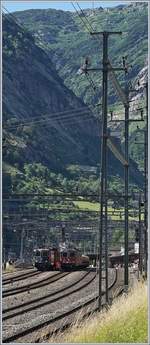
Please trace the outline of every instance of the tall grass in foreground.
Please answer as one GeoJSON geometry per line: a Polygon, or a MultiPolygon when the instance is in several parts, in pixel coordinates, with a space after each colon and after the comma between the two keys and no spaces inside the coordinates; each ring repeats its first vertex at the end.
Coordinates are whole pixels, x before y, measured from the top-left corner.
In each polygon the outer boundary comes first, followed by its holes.
{"type": "Polygon", "coordinates": [[[5,269],[2,269],[2,273],[12,273],[16,271],[16,268],[12,265],[7,265],[5,269]]]}
{"type": "Polygon", "coordinates": [[[148,317],[147,288],[146,284],[138,283],[129,293],[118,298],[113,304],[111,308],[107,311],[102,311],[99,315],[99,313],[94,314],[85,321],[81,322],[77,321],[71,328],[62,335],[50,339],[49,342],[74,343],[148,343],[148,317]]]}

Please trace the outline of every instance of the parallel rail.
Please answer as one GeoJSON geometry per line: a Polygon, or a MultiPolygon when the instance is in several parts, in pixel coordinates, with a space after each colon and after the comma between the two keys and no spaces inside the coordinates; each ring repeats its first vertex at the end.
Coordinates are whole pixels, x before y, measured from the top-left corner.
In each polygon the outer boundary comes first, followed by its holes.
{"type": "Polygon", "coordinates": [[[4,298],[5,297],[11,296],[16,294],[21,293],[32,290],[33,289],[42,287],[50,284],[56,281],[57,281],[62,278],[71,273],[69,272],[59,272],[49,277],[37,282],[29,284],[23,286],[10,289],[3,291],[2,297],[4,298]]]}
{"type": "Polygon", "coordinates": [[[13,278],[22,276],[22,275],[35,271],[35,268],[31,267],[33,268],[28,269],[30,268],[26,269],[20,269],[13,272],[3,272],[2,275],[2,279],[4,280],[13,278]]]}
{"type": "Polygon", "coordinates": [[[40,298],[37,298],[23,304],[20,304],[16,306],[6,309],[3,310],[3,314],[5,314],[2,319],[4,321],[8,319],[12,318],[16,316],[21,315],[26,312],[28,312],[44,306],[55,302],[74,293],[79,291],[87,286],[95,279],[97,274],[96,274],[87,282],[86,282],[81,286],[70,291],[64,294],[64,291],[74,287],[86,278],[91,272],[89,271],[90,272],[86,272],[81,278],[65,287],[54,292],[46,295],[40,298]],[[61,292],[61,295],[56,297],[52,299],[50,298],[56,295],[60,294],[61,292]],[[16,309],[20,309],[20,310],[16,311],[16,309]],[[30,304],[36,304],[34,305],[30,306],[32,305],[30,304]],[[22,308],[24,309],[21,310],[21,308],[22,308]]]}
{"type": "Polygon", "coordinates": [[[33,270],[35,271],[34,272],[30,272],[21,274],[20,275],[9,278],[3,279],[2,281],[2,285],[5,285],[10,284],[14,282],[15,282],[29,278],[33,276],[39,275],[42,273],[38,271],[33,270]]]}
{"type": "MultiPolygon", "coordinates": [[[[94,296],[96,297],[91,298],[87,301],[83,303],[82,303],[66,312],[64,312],[57,316],[45,321],[41,322],[40,323],[31,327],[21,331],[11,336],[7,337],[6,336],[3,340],[4,343],[12,342],[19,339],[24,337],[45,327],[52,324],[55,325],[56,322],[62,320],[67,317],[71,315],[72,315],[78,311],[91,305],[94,304],[94,307],[92,311],[93,312],[97,310],[99,306],[95,306],[95,302],[96,304],[98,301],[98,295],[94,296]]],[[[54,329],[46,334],[46,336],[50,336],[59,331],[63,329],[60,325],[57,329],[56,326],[54,331],[54,329]]],[[[117,281],[117,269],[115,272],[115,278],[111,285],[109,286],[109,290],[113,288],[117,281]]],[[[66,325],[62,327],[68,327],[72,324],[72,320],[71,322],[66,323],[66,325]]],[[[87,310],[86,312],[83,317],[85,317],[86,314],[87,316],[87,310]]],[[[38,342],[40,338],[39,338],[35,341],[38,342]]],[[[105,294],[104,292],[103,295],[105,294]]],[[[89,315],[89,310],[88,313],[89,315]]]]}
{"type": "MultiPolygon", "coordinates": [[[[61,332],[64,331],[70,327],[73,323],[72,321],[67,321],[67,322],[59,327],[55,327],[55,329],[51,331],[46,332],[46,334],[44,334],[44,340],[45,340],[55,335],[56,335],[61,332]]],[[[80,319],[80,321],[81,321],[92,315],[99,310],[98,304],[97,306],[93,306],[95,307],[91,310],[84,313],[80,319]]],[[[124,291],[124,287],[121,287],[115,297],[119,297],[123,292],[124,291]]],[[[41,337],[37,337],[35,340],[36,343],[40,343],[41,341],[41,337]]],[[[102,308],[105,307],[105,303],[102,303],[102,308]]],[[[97,297],[97,305],[98,303],[98,295],[97,297]]]]}

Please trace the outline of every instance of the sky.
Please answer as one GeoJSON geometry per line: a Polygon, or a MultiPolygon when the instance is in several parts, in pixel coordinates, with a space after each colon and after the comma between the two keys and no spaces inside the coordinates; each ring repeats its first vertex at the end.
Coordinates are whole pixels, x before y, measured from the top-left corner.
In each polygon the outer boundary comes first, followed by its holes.
{"type": "MultiPolygon", "coordinates": [[[[12,1],[7,0],[6,1],[2,1],[2,5],[10,12],[19,11],[30,9],[45,9],[50,8],[57,9],[74,11],[74,9],[70,1],[35,1],[37,0],[31,1],[30,0],[24,1],[20,0],[16,1],[10,0],[12,1]]],[[[129,1],[108,1],[110,2],[104,1],[79,1],[80,6],[84,9],[85,8],[90,8],[103,6],[101,7],[111,7],[116,6],[120,4],[124,4],[128,2],[129,1]]]]}

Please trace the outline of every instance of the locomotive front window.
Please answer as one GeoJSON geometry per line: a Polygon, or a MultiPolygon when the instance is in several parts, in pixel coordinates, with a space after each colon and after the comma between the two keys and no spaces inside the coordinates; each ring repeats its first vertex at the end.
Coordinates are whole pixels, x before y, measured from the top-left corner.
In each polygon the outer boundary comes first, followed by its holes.
{"type": "Polygon", "coordinates": [[[43,252],[41,253],[43,257],[48,257],[48,252],[43,252]]]}
{"type": "Polygon", "coordinates": [[[39,251],[35,251],[37,252],[34,252],[34,256],[40,256],[40,252],[39,251]]]}
{"type": "Polygon", "coordinates": [[[67,257],[67,252],[63,252],[62,256],[65,257],[67,257]]]}

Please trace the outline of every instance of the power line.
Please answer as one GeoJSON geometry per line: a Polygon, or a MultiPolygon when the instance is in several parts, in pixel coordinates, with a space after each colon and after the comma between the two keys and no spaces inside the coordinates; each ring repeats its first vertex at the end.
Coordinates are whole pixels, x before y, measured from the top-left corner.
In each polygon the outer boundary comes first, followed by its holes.
{"type": "MultiPolygon", "coordinates": [[[[81,106],[83,107],[80,107],[76,109],[71,108],[66,110],[54,112],[55,113],[47,113],[42,115],[40,114],[37,116],[35,116],[29,117],[34,120],[39,120],[39,115],[40,117],[40,119],[44,119],[48,116],[51,116],[53,118],[54,116],[54,118],[60,115],[69,115],[71,113],[77,113],[82,111],[83,109],[83,113],[85,111],[89,112],[90,111],[88,107],[87,109],[85,106],[81,106]]],[[[10,116],[18,117],[18,114],[14,113],[16,114],[10,114],[10,116]]]]}
{"type": "Polygon", "coordinates": [[[91,29],[93,32],[94,30],[91,24],[85,15],[85,14],[80,6],[78,2],[76,2],[78,7],[81,11],[81,12],[83,15],[87,23],[91,29]]]}
{"type": "Polygon", "coordinates": [[[90,83],[90,84],[93,89],[93,91],[95,91],[97,87],[96,86],[93,80],[90,76],[88,72],[85,74],[85,75],[90,83]]]}
{"type": "MultiPolygon", "coordinates": [[[[94,28],[92,26],[90,22],[85,15],[84,11],[83,11],[78,2],[76,2],[78,7],[80,10],[83,16],[83,17],[81,16],[80,15],[80,14],[79,15],[81,20],[83,19],[84,16],[86,22],[82,21],[86,24],[83,25],[87,25],[88,24],[90,29],[92,30],[92,32],[94,32],[94,28]],[[87,21],[87,24],[86,23],[87,21]]],[[[96,40],[97,40],[99,39],[95,36],[92,37],[96,40]]],[[[88,28],[88,30],[91,35],[91,31],[90,32],[88,28]]],[[[78,13],[79,13],[78,11],[76,10],[78,13]]]]}
{"type": "Polygon", "coordinates": [[[54,121],[59,121],[66,124],[73,120],[75,121],[73,123],[78,121],[79,119],[82,120],[82,119],[85,120],[86,116],[88,120],[97,121],[97,119],[93,116],[94,117],[90,116],[89,117],[90,113],[85,112],[79,113],[75,113],[71,115],[61,116],[61,117],[59,116],[54,118],[54,117],[47,119],[36,120],[21,122],[15,125],[16,124],[8,126],[4,126],[3,129],[15,129],[21,126],[26,126],[30,125],[34,124],[32,125],[41,124],[39,125],[47,123],[50,121],[52,126],[54,121]]]}
{"type": "MultiPolygon", "coordinates": [[[[13,20],[14,20],[17,25],[18,25],[26,31],[27,29],[19,22],[18,21],[14,15],[12,15],[3,5],[3,7],[5,10],[9,15],[10,16],[11,16],[13,20]]],[[[95,89],[94,82],[90,78],[89,76],[90,82],[91,86],[92,84],[93,89],[95,89]]],[[[78,3],[78,6],[81,10],[83,12],[79,5],[78,3]]],[[[72,4],[74,7],[75,8],[74,4],[72,2],[72,4]]],[[[76,11],[78,12],[77,9],[76,11]]],[[[90,22],[89,24],[91,25],[90,22]]],[[[31,35],[33,38],[32,34],[31,35]]],[[[4,14],[5,16],[5,13],[4,14]]],[[[87,21],[87,18],[86,19],[87,21]]],[[[13,127],[14,129],[14,126],[13,127]]]]}
{"type": "MultiPolygon", "coordinates": [[[[22,125],[23,126],[25,126],[29,124],[40,124],[44,125],[46,121],[47,122],[50,120],[46,120],[42,119],[41,120],[28,122],[27,121],[22,124],[17,125],[13,125],[9,126],[9,129],[15,130],[16,129],[22,125]]],[[[69,121],[71,121],[73,117],[69,116],[69,119],[67,116],[63,118],[57,118],[57,121],[62,121],[63,119],[63,125],[76,125],[76,123],[80,123],[83,122],[83,119],[80,121],[79,122],[76,115],[76,121],[75,119],[73,123],[69,121]]],[[[26,31],[26,28],[24,26],[17,22],[16,18],[12,15],[10,14],[8,10],[4,8],[7,13],[8,13],[12,20],[24,30],[26,31]]],[[[84,118],[84,121],[90,121],[90,118],[84,118]]],[[[51,127],[54,127],[54,123],[49,125],[51,125],[51,127]]],[[[7,18],[4,12],[5,19],[6,17],[8,20],[8,16],[7,18]]],[[[82,116],[83,118],[83,115],[86,116],[85,112],[82,116]]],[[[56,119],[52,121],[56,121],[56,119]]],[[[3,128],[6,129],[6,127],[3,128]]],[[[78,147],[80,146],[78,145],[77,145],[78,147]]],[[[32,34],[31,36],[33,37],[32,34]]],[[[52,120],[51,118],[50,121],[52,120]]]]}
{"type": "MultiPolygon", "coordinates": [[[[94,91],[96,90],[96,86],[89,74],[87,71],[86,74],[85,74],[87,78],[90,83],[90,84],[94,91]]],[[[85,15],[83,11],[78,2],[77,3],[78,8],[82,11],[81,12],[90,28],[91,28],[92,31],[94,31],[94,30],[91,24],[85,15]]],[[[78,11],[77,11],[74,5],[73,5],[76,11],[81,18],[82,20],[82,15],[81,17],[78,11]]],[[[97,40],[97,37],[93,36],[92,37],[97,40]]],[[[92,33],[88,30],[90,33],[90,34],[92,33]]],[[[83,19],[82,21],[84,22],[83,19]]],[[[86,23],[85,24],[86,26],[86,23]]]]}
{"type": "Polygon", "coordinates": [[[7,10],[3,5],[2,8],[8,13],[3,12],[3,14],[5,17],[6,18],[9,20],[9,16],[19,27],[20,25],[20,28],[24,30],[25,29],[26,31],[26,28],[22,25],[23,24],[19,22],[14,15],[7,10]]]}
{"type": "MultiPolygon", "coordinates": [[[[73,121],[72,123],[73,119],[70,119],[70,122],[67,118],[63,120],[64,121],[60,124],[62,125],[69,126],[67,125],[74,126],[75,126],[80,123],[82,125],[84,122],[89,121],[87,122],[92,121],[93,123],[93,119],[89,117],[84,117],[82,115],[82,118],[77,117],[79,118],[74,119],[74,123],[73,121]]],[[[40,123],[40,125],[44,126],[44,125],[52,127],[56,128],[55,127],[56,120],[53,120],[53,123],[40,123]]],[[[69,140],[74,141],[74,140],[70,134],[66,133],[63,134],[69,139],[69,140]]],[[[78,150],[81,154],[82,152],[81,148],[79,144],[80,143],[75,142],[74,142],[78,148],[78,150]]],[[[10,127],[9,130],[11,129],[12,130],[16,129],[21,126],[21,125],[19,125],[15,127],[10,127]]],[[[28,124],[24,124],[26,125],[22,125],[23,126],[28,126],[28,124]]],[[[62,121],[62,119],[59,119],[59,121],[62,121]]],[[[95,121],[97,121],[96,118],[95,121]]],[[[86,114],[84,115],[86,116],[86,114]]],[[[57,120],[58,122],[58,119],[57,120]]]]}
{"type": "Polygon", "coordinates": [[[80,19],[84,25],[84,26],[87,30],[90,34],[90,32],[89,28],[86,23],[83,19],[79,12],[74,5],[74,4],[72,1],[71,3],[74,8],[80,19]]]}
{"type": "MultiPolygon", "coordinates": [[[[45,194],[41,193],[7,193],[4,192],[3,195],[6,196],[12,197],[17,196],[28,196],[32,197],[36,196],[41,197],[75,197],[77,196],[82,197],[91,197],[89,196],[99,197],[100,194],[98,192],[97,194],[95,193],[92,194],[88,193],[64,193],[64,192],[59,194],[59,193],[50,194],[50,193],[45,194]]],[[[125,194],[119,193],[119,192],[115,194],[110,192],[111,193],[107,193],[107,197],[112,198],[110,197],[123,198],[125,197],[125,194]]],[[[137,195],[138,196],[139,196],[139,192],[133,192],[133,194],[129,194],[128,197],[128,198],[132,198],[137,195]]]]}

